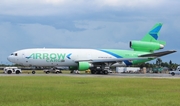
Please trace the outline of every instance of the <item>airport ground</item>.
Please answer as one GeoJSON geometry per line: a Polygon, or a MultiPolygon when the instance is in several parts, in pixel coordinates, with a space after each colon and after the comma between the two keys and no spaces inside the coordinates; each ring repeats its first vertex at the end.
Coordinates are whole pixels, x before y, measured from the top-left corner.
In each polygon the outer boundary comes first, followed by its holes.
{"type": "Polygon", "coordinates": [[[92,105],[99,106],[130,106],[128,105],[137,106],[155,106],[159,105],[168,106],[180,106],[179,98],[180,99],[179,93],[180,95],[180,75],[171,76],[171,75],[163,73],[164,74],[148,74],[150,73],[142,74],[129,74],[111,73],[107,75],[94,75],[81,72],[81,74],[72,74],[71,75],[69,71],[65,71],[61,74],[53,74],[55,73],[46,74],[41,70],[36,72],[36,74],[31,74],[31,70],[23,70],[23,74],[4,74],[0,70],[0,89],[1,87],[0,94],[0,105],[3,106],[73,106],[85,106],[83,105],[92,106],[92,105]]]}
{"type": "Polygon", "coordinates": [[[86,77],[121,77],[134,78],[132,77],[139,78],[180,78],[180,75],[177,75],[173,76],[170,74],[167,73],[169,72],[163,73],[144,73],[146,74],[140,73],[116,73],[112,72],[114,73],[110,73],[107,75],[99,74],[95,74],[85,73],[85,71],[80,71],[80,74],[70,73],[70,71],[68,70],[62,70],[62,73],[57,73],[59,74],[53,73],[51,73],[47,74],[42,71],[44,70],[36,70],[36,74],[32,74],[32,72],[31,74],[32,70],[22,70],[22,73],[20,74],[4,74],[2,69],[1,71],[0,69],[0,76],[71,76],[86,77]]]}
{"type": "Polygon", "coordinates": [[[3,106],[86,106],[84,105],[90,106],[94,105],[95,106],[131,106],[129,105],[136,106],[180,106],[179,98],[180,99],[179,93],[180,94],[180,78],[166,78],[152,77],[148,78],[140,77],[125,77],[119,77],[108,75],[100,75],[82,74],[34,74],[36,75],[28,74],[18,74],[20,75],[12,74],[11,75],[5,74],[1,74],[0,79],[0,89],[1,87],[0,94],[0,105],[3,106]]]}

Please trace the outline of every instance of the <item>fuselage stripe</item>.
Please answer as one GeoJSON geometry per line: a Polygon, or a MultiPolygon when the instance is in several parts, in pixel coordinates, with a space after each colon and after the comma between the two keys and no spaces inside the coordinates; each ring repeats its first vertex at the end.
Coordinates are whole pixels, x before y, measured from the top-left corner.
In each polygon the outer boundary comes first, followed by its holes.
{"type": "Polygon", "coordinates": [[[106,50],[102,50],[102,48],[100,51],[107,53],[117,58],[122,58],[122,57],[116,54],[106,50]]]}
{"type": "MultiPolygon", "coordinates": [[[[102,48],[100,51],[107,53],[117,58],[122,58],[124,57],[120,56],[119,55],[106,50],[102,50],[102,48]]],[[[132,63],[126,60],[122,61],[128,66],[133,64],[132,63]]]]}

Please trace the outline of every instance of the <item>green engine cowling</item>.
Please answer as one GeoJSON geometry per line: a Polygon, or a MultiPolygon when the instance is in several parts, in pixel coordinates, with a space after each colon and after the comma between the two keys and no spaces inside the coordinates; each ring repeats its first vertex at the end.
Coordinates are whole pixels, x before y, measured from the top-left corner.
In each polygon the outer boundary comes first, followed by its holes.
{"type": "Polygon", "coordinates": [[[164,47],[165,46],[157,42],[153,42],[139,41],[130,41],[130,48],[134,49],[136,51],[143,51],[152,52],[156,50],[163,49],[164,47]]]}
{"type": "Polygon", "coordinates": [[[91,63],[87,62],[79,62],[78,69],[80,71],[88,70],[90,67],[94,67],[93,66],[91,63]]]}

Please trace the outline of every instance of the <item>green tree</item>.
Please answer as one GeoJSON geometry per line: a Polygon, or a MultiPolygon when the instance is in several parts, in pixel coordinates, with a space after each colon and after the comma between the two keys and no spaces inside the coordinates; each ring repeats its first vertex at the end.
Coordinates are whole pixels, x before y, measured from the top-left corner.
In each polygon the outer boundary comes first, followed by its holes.
{"type": "Polygon", "coordinates": [[[160,67],[162,63],[162,60],[159,58],[157,58],[156,61],[156,65],[160,67]]]}
{"type": "Polygon", "coordinates": [[[171,59],[169,62],[169,65],[173,64],[172,63],[171,59]]]}

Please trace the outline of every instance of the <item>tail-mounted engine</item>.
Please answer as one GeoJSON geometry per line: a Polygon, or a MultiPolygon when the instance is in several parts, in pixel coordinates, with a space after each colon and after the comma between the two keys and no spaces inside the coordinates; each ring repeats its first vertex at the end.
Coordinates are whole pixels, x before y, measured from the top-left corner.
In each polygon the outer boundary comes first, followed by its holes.
{"type": "Polygon", "coordinates": [[[134,49],[136,51],[143,51],[152,52],[156,50],[163,49],[164,47],[164,45],[163,45],[158,42],[153,42],[139,41],[130,41],[130,48],[134,49]]]}

